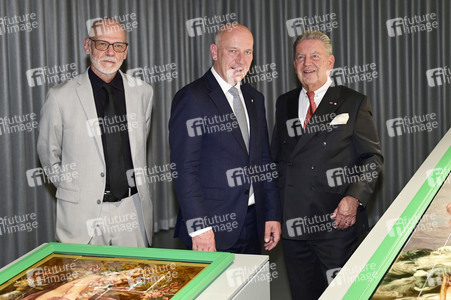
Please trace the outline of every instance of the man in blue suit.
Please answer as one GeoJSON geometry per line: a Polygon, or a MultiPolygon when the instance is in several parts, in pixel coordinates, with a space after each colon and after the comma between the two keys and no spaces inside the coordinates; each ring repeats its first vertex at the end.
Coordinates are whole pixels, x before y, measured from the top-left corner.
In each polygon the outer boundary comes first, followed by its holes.
{"type": "Polygon", "coordinates": [[[200,78],[178,91],[173,100],[169,125],[170,134],[171,160],[175,164],[179,175],[173,182],[180,207],[175,233],[190,249],[204,251],[225,251],[237,253],[260,254],[263,240],[265,250],[271,250],[277,245],[281,234],[281,218],[278,192],[274,180],[277,176],[275,165],[271,162],[264,103],[264,96],[246,83],[241,83],[250,67],[253,56],[253,37],[248,28],[238,23],[231,27],[224,26],[217,34],[214,43],[209,47],[214,62],[213,67],[200,78]]]}

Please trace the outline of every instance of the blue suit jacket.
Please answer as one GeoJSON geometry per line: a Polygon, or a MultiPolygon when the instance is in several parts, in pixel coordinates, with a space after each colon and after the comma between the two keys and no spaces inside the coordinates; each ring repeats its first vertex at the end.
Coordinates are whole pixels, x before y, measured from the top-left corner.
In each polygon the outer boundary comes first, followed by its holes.
{"type": "Polygon", "coordinates": [[[169,139],[171,150],[171,161],[176,164],[178,175],[174,180],[175,189],[180,208],[175,233],[190,248],[192,241],[188,233],[210,226],[214,229],[217,249],[228,249],[237,241],[245,219],[248,203],[250,182],[253,183],[259,239],[263,240],[265,221],[281,221],[281,216],[278,192],[274,179],[276,172],[275,166],[271,161],[263,95],[248,84],[242,84],[241,89],[248,113],[250,129],[249,155],[246,149],[239,127],[232,110],[220,86],[209,70],[204,76],[181,89],[173,99],[169,124],[169,139]]]}

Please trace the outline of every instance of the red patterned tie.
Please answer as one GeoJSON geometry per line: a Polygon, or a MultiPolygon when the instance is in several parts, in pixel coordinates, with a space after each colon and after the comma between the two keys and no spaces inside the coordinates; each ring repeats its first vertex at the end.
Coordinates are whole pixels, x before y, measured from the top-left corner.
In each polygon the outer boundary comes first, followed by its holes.
{"type": "Polygon", "coordinates": [[[307,94],[310,104],[307,113],[304,123],[304,129],[305,129],[310,119],[313,115],[317,107],[314,101],[314,92],[312,91],[308,91],[307,94]]]}

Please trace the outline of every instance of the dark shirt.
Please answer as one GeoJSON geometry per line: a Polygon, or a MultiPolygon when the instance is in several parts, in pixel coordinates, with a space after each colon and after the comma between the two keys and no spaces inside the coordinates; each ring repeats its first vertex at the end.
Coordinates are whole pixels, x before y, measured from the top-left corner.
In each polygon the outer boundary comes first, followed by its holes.
{"type": "MultiPolygon", "coordinates": [[[[98,117],[104,119],[104,107],[108,100],[108,92],[102,87],[108,84],[100,78],[89,68],[88,72],[94,96],[94,99],[98,117]]],[[[116,108],[120,111],[116,112],[119,117],[118,120],[126,121],[127,115],[125,99],[125,94],[122,77],[118,71],[113,80],[109,83],[112,88],[112,93],[114,94],[114,98],[117,105],[116,108]]],[[[133,169],[133,164],[131,154],[128,130],[121,130],[122,151],[126,170],[133,169]]],[[[108,166],[107,157],[108,157],[107,152],[108,151],[104,132],[106,131],[102,128],[102,141],[106,166],[108,166]]],[[[106,185],[105,190],[110,192],[110,188],[108,172],[109,172],[108,167],[106,167],[106,185]]],[[[125,128],[126,124],[122,124],[120,128],[125,128]]],[[[120,176],[126,177],[126,173],[120,176]]],[[[100,124],[104,124],[101,121],[100,124]]]]}

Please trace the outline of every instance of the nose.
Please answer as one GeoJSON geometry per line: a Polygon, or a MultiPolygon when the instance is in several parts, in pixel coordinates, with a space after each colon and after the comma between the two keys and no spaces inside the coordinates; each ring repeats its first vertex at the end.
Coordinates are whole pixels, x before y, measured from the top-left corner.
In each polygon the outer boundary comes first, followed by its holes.
{"type": "Polygon", "coordinates": [[[310,59],[307,55],[304,59],[303,64],[306,65],[310,65],[312,61],[311,58],[310,59]]]}
{"type": "Polygon", "coordinates": [[[115,54],[115,52],[113,48],[113,44],[109,44],[111,45],[108,45],[108,47],[105,51],[106,54],[110,56],[114,56],[115,54]]]}
{"type": "Polygon", "coordinates": [[[235,61],[240,64],[244,63],[243,62],[243,60],[244,56],[243,53],[240,52],[236,54],[235,61]]]}

